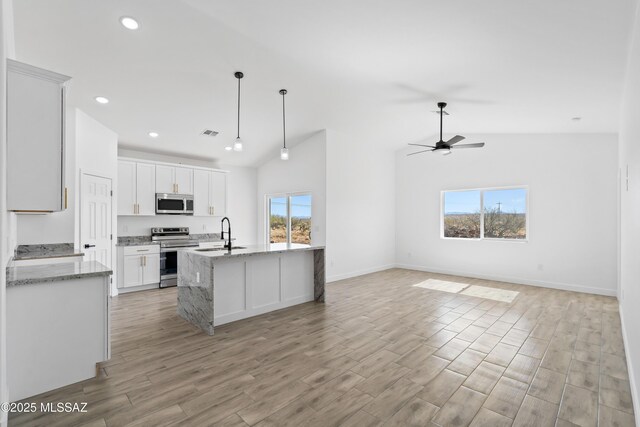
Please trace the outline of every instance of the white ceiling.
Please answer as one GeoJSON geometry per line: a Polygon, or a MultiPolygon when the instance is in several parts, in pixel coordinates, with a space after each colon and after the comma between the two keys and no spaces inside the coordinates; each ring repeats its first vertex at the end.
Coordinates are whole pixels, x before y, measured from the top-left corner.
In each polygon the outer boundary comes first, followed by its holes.
{"type": "Polygon", "coordinates": [[[14,0],[16,59],[73,76],[69,101],[119,133],[122,146],[189,157],[216,158],[225,164],[252,165],[277,152],[282,140],[280,87],[288,89],[287,102],[288,139],[293,142],[323,128],[338,129],[353,135],[354,142],[381,149],[398,148],[438,132],[438,116],[431,113],[439,99],[449,102],[445,133],[496,133],[617,132],[619,108],[635,0],[453,0],[270,0],[14,0]],[[243,153],[225,152],[223,147],[236,136],[236,70],[243,70],[241,135],[246,146],[243,153]],[[141,25],[138,31],[126,31],[117,20],[125,14],[137,18],[141,25]],[[215,140],[198,135],[205,127],[223,132],[215,140]],[[111,99],[109,105],[99,105],[92,99],[99,94],[111,99]],[[161,133],[157,140],[146,136],[152,130],[161,133]]]}

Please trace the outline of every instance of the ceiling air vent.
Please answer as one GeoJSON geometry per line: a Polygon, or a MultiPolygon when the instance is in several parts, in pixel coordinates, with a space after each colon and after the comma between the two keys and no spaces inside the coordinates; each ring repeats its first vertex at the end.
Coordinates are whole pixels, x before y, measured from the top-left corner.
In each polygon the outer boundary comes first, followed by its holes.
{"type": "Polygon", "coordinates": [[[217,136],[220,133],[217,131],[212,130],[208,129],[206,129],[201,132],[201,135],[213,137],[217,136]]]}

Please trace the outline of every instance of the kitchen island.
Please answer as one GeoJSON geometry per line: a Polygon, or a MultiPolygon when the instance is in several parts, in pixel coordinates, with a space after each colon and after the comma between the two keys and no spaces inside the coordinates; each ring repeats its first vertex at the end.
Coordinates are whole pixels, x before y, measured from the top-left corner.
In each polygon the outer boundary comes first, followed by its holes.
{"type": "Polygon", "coordinates": [[[186,320],[197,326],[212,336],[214,332],[214,327],[227,323],[310,301],[324,302],[325,276],[325,261],[324,246],[315,246],[279,243],[278,244],[254,245],[229,249],[215,248],[202,248],[183,251],[178,254],[178,294],[177,313],[186,320]]]}

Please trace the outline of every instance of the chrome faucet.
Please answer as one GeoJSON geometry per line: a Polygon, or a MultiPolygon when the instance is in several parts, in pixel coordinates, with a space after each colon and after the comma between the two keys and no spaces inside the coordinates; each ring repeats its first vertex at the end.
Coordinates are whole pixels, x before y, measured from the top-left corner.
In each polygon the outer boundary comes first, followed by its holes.
{"type": "Polygon", "coordinates": [[[226,220],[228,224],[228,233],[227,231],[228,236],[228,240],[225,242],[224,247],[230,251],[232,249],[231,236],[231,228],[230,221],[228,217],[224,217],[221,221],[221,239],[224,240],[224,221],[226,220]]]}

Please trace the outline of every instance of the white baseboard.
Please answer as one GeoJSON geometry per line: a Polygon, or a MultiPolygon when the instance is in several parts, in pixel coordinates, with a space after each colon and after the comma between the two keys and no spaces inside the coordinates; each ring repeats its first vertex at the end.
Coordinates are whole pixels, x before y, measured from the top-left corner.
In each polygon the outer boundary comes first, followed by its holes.
{"type": "MultiPolygon", "coordinates": [[[[635,381],[634,368],[630,354],[628,341],[627,334],[627,330],[624,319],[622,304],[619,302],[619,313],[621,321],[621,325],[623,341],[625,350],[625,354],[628,372],[629,376],[633,407],[634,407],[634,414],[640,414],[640,403],[638,400],[638,392],[637,385],[635,381]]],[[[640,425],[640,420],[637,419],[638,415],[636,415],[636,425],[640,425]]]]}
{"type": "Polygon", "coordinates": [[[480,274],[471,272],[457,270],[452,270],[405,264],[398,264],[394,267],[414,270],[459,276],[519,284],[525,285],[529,285],[547,288],[578,292],[609,296],[617,296],[617,289],[606,289],[596,288],[578,285],[543,281],[504,276],[480,274]]]}
{"type": "Polygon", "coordinates": [[[115,296],[118,294],[125,294],[127,293],[140,291],[144,290],[159,289],[159,283],[155,283],[155,284],[136,286],[137,287],[121,288],[116,288],[117,292],[117,294],[111,296],[115,296]]]}
{"type": "Polygon", "coordinates": [[[396,267],[396,265],[392,264],[388,264],[382,266],[374,267],[362,270],[346,273],[337,275],[327,276],[326,282],[329,283],[350,278],[381,271],[389,269],[396,267]]]}

